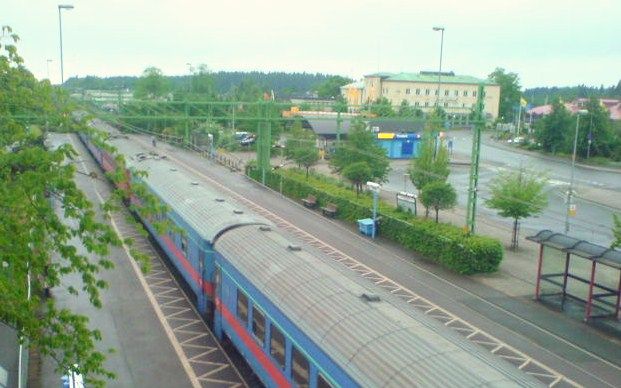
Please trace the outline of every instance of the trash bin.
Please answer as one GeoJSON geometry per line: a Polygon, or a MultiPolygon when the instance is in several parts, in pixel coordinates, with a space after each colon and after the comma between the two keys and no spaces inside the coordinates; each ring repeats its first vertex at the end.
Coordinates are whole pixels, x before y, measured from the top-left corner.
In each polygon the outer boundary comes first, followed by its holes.
{"type": "Polygon", "coordinates": [[[357,220],[360,233],[361,233],[368,236],[373,236],[374,232],[375,225],[374,224],[373,219],[369,218],[365,219],[361,219],[357,220]]]}

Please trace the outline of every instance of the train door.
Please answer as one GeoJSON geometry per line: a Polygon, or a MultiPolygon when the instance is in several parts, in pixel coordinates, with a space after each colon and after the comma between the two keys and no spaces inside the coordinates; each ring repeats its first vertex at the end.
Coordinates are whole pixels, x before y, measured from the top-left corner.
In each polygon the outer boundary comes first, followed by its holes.
{"type": "Polygon", "coordinates": [[[219,340],[222,340],[222,330],[221,299],[222,294],[221,291],[222,284],[221,274],[221,270],[220,266],[216,264],[215,266],[213,282],[213,310],[213,324],[214,332],[219,340]]]}

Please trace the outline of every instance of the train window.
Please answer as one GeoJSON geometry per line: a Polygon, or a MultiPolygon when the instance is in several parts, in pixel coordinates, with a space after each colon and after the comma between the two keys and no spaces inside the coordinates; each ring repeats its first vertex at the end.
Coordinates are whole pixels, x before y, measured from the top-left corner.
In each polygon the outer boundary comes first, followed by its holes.
{"type": "Polygon", "coordinates": [[[318,374],[317,383],[317,388],[332,388],[332,386],[328,380],[324,378],[325,377],[321,374],[318,374]]]}
{"type": "Polygon", "coordinates": [[[252,322],[252,332],[263,348],[265,341],[265,317],[263,313],[254,307],[253,311],[252,322]]]}
{"type": "Polygon", "coordinates": [[[275,326],[271,324],[271,330],[270,353],[272,357],[273,357],[281,369],[284,369],[285,363],[285,338],[281,331],[275,326]]]}
{"type": "Polygon", "coordinates": [[[181,249],[183,253],[187,258],[188,255],[188,241],[187,237],[183,236],[181,238],[181,249]]]}
{"type": "Polygon", "coordinates": [[[305,356],[295,347],[293,347],[292,358],[292,363],[291,367],[292,371],[292,375],[295,385],[299,387],[305,388],[309,386],[309,363],[305,356]]]}
{"type": "Polygon", "coordinates": [[[240,290],[238,288],[237,295],[237,314],[239,318],[244,324],[244,325],[247,324],[248,318],[248,299],[246,295],[240,290]]]}

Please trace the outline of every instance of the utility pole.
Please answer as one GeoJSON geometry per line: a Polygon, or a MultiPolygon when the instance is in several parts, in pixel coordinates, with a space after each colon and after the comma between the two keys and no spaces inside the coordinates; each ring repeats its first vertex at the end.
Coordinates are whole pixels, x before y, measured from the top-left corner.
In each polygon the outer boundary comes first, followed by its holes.
{"type": "Polygon", "coordinates": [[[60,47],[60,54],[61,76],[61,86],[63,85],[64,81],[64,73],[63,52],[63,48],[62,27],[62,21],[61,12],[63,9],[66,10],[70,10],[74,8],[74,7],[75,6],[66,4],[64,5],[58,5],[59,21],[59,25],[60,47]]]}
{"type": "Polygon", "coordinates": [[[270,156],[271,134],[271,123],[270,119],[271,105],[269,102],[261,102],[259,106],[263,112],[262,113],[263,118],[259,122],[258,126],[257,157],[257,165],[261,172],[261,181],[265,186],[266,178],[266,174],[270,168],[270,156]]]}
{"type": "Polygon", "coordinates": [[[579,130],[580,116],[589,113],[587,110],[579,110],[576,114],[576,125],[573,149],[571,169],[571,175],[569,187],[567,192],[566,205],[567,205],[565,217],[565,234],[568,234],[570,230],[570,220],[569,222],[570,213],[574,214],[575,210],[573,208],[573,190],[575,174],[575,167],[577,148],[578,136],[579,130]]]}
{"type": "Polygon", "coordinates": [[[437,94],[436,103],[436,107],[440,107],[439,99],[440,101],[440,94],[441,78],[442,68],[443,46],[443,39],[445,27],[433,27],[433,31],[441,31],[441,36],[440,57],[439,62],[438,81],[437,94]]]}
{"type": "Polygon", "coordinates": [[[481,132],[484,125],[484,117],[483,113],[484,103],[484,89],[483,84],[479,84],[478,88],[477,97],[476,113],[471,158],[471,164],[469,184],[468,195],[466,219],[466,224],[469,234],[474,233],[476,224],[476,211],[478,192],[479,164],[480,158],[481,132]]]}
{"type": "Polygon", "coordinates": [[[341,113],[339,110],[337,113],[337,118],[336,125],[337,123],[336,130],[336,134],[337,146],[340,146],[341,135],[342,123],[341,113]]]}

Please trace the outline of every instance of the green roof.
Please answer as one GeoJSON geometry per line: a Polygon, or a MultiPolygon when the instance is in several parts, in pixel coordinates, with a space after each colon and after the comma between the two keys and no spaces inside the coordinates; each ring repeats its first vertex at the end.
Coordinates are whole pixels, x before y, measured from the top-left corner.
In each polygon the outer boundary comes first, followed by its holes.
{"type": "MultiPolygon", "coordinates": [[[[381,77],[385,81],[404,81],[411,82],[434,83],[438,83],[438,76],[437,72],[404,73],[406,72],[398,73],[390,73],[382,72],[368,75],[365,77],[381,77]]],[[[444,73],[443,71],[441,78],[441,83],[470,84],[477,84],[482,83],[487,85],[494,84],[492,81],[486,79],[482,79],[471,76],[463,75],[455,75],[451,73],[444,73]]]]}

